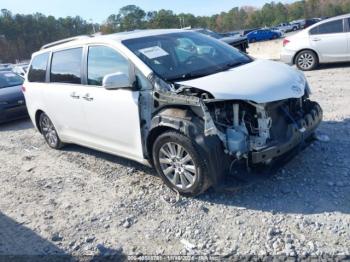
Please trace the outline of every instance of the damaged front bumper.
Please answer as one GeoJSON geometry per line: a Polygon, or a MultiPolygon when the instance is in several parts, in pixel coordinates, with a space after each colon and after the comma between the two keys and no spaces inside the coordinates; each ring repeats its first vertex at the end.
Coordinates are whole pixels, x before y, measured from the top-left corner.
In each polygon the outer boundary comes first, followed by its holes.
{"type": "Polygon", "coordinates": [[[249,153],[249,157],[251,164],[255,164],[264,163],[268,162],[275,158],[279,157],[291,151],[298,146],[303,144],[314,132],[322,120],[323,114],[321,107],[315,102],[312,107],[306,112],[302,118],[296,120],[291,124],[289,124],[287,129],[288,139],[258,151],[253,151],[249,153]]]}

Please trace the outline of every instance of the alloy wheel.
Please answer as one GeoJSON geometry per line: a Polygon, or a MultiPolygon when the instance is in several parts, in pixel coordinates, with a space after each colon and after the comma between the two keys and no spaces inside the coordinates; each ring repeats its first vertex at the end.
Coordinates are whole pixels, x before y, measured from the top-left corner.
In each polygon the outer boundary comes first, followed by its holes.
{"type": "Polygon", "coordinates": [[[46,139],[46,140],[50,146],[54,147],[56,146],[58,142],[58,138],[57,133],[50,119],[46,116],[46,115],[42,117],[41,122],[41,129],[43,134],[46,139]]]}
{"type": "Polygon", "coordinates": [[[197,174],[196,167],[193,160],[191,155],[188,153],[184,147],[176,143],[172,142],[168,142],[160,148],[159,159],[160,166],[164,174],[169,181],[176,187],[183,190],[190,188],[193,186],[197,179],[197,174]]]}
{"type": "Polygon", "coordinates": [[[304,53],[300,55],[297,62],[298,62],[299,67],[305,70],[308,70],[313,67],[314,63],[315,63],[315,59],[312,54],[308,53],[304,53]]]}

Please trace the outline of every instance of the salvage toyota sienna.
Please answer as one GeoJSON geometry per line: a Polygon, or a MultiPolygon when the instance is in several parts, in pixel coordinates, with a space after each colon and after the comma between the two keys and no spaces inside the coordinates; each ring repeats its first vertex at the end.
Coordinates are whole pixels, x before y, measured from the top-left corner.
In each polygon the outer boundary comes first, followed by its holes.
{"type": "Polygon", "coordinates": [[[245,162],[249,168],[270,164],[294,151],[312,135],[322,119],[322,111],[319,105],[309,99],[310,89],[304,76],[301,72],[281,63],[254,59],[232,47],[217,40],[198,33],[174,29],[137,31],[94,37],[84,36],[63,40],[46,45],[39,51],[34,53],[23,89],[30,117],[51,148],[58,149],[67,143],[77,144],[130,159],[148,165],[153,165],[167,186],[185,196],[198,195],[210,187],[219,185],[238,163],[245,162]]]}

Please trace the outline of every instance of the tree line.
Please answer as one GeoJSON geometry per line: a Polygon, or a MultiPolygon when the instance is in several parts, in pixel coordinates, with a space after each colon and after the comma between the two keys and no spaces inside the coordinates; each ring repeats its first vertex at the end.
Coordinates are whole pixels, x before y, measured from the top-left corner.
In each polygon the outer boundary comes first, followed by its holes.
{"type": "Polygon", "coordinates": [[[92,34],[97,28],[104,34],[141,29],[174,28],[190,27],[202,27],[211,29],[215,31],[222,32],[276,25],[282,22],[286,22],[298,19],[318,17],[330,17],[346,13],[350,13],[350,0],[302,0],[289,4],[283,4],[279,2],[266,3],[262,8],[257,8],[250,6],[235,7],[227,12],[223,12],[210,16],[197,16],[187,13],[175,14],[172,10],[146,11],[135,5],[130,5],[123,7],[115,14],[110,15],[103,24],[94,24],[90,23],[78,16],[74,17],[58,18],[37,13],[32,15],[27,15],[13,14],[9,11],[5,9],[1,10],[0,17],[0,61],[5,62],[13,62],[17,59],[29,59],[31,54],[45,44],[60,39],[78,35],[92,34]]]}
{"type": "Polygon", "coordinates": [[[0,15],[0,62],[15,62],[18,60],[30,59],[31,54],[39,49],[43,45],[50,42],[69,37],[84,34],[91,34],[93,31],[93,25],[78,16],[76,17],[56,18],[52,16],[48,16],[38,13],[31,15],[12,14],[11,12],[5,9],[2,9],[0,15]]]}

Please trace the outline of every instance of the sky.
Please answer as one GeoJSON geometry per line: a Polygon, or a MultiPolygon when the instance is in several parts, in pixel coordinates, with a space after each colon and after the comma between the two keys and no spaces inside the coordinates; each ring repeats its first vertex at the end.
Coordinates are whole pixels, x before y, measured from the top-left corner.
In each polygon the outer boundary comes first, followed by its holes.
{"type": "MultiPolygon", "coordinates": [[[[30,14],[37,12],[43,13],[45,15],[51,15],[58,17],[74,16],[78,15],[87,20],[92,19],[93,22],[103,22],[111,14],[118,13],[119,9],[125,5],[134,4],[146,11],[151,11],[163,9],[168,9],[172,10],[176,13],[191,13],[195,15],[212,15],[223,11],[227,11],[236,6],[243,6],[247,5],[259,7],[263,6],[267,2],[271,2],[272,0],[267,1],[265,0],[88,0],[90,1],[84,0],[0,0],[0,9],[4,8],[9,10],[13,13],[30,14]]],[[[282,2],[293,2],[293,0],[279,0],[282,2]]]]}

